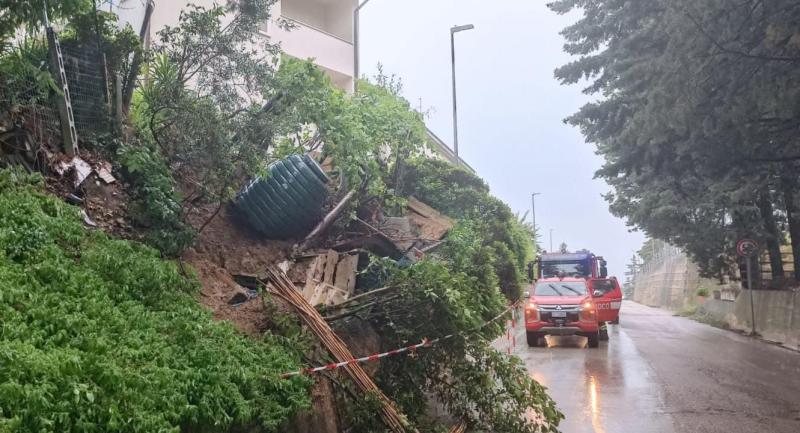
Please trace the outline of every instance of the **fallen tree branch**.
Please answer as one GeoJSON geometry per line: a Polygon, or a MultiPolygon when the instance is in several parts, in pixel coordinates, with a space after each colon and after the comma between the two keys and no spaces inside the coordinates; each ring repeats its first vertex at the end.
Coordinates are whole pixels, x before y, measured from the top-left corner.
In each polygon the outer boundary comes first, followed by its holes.
{"type": "MultiPolygon", "coordinates": [[[[357,307],[347,312],[332,316],[326,316],[325,320],[329,322],[337,321],[342,319],[356,315],[360,312],[364,310],[372,307],[381,303],[381,301],[376,300],[357,307]]],[[[401,295],[397,295],[390,297],[383,301],[388,302],[397,299],[401,295]]]]}
{"type": "Polygon", "coordinates": [[[352,190],[345,195],[345,196],[323,219],[305,239],[299,244],[298,249],[300,251],[307,249],[310,244],[319,236],[327,230],[336,220],[355,196],[356,190],[352,190]]]}
{"type": "Polygon", "coordinates": [[[339,304],[332,306],[326,308],[331,309],[339,309],[344,308],[348,305],[356,301],[385,292],[390,290],[397,289],[397,287],[390,286],[377,289],[354,296],[339,304]]]}

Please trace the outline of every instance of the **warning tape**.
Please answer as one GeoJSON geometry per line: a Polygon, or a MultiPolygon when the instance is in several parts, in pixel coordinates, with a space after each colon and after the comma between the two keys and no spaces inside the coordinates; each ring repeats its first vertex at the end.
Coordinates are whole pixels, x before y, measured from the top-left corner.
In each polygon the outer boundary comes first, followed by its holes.
{"type": "Polygon", "coordinates": [[[398,355],[409,352],[415,352],[417,349],[430,347],[434,345],[459,335],[472,333],[480,330],[502,318],[511,311],[512,315],[519,303],[518,301],[496,316],[477,327],[462,333],[458,333],[451,334],[431,340],[424,338],[420,343],[404,347],[381,353],[377,353],[363,357],[340,362],[327,364],[322,366],[307,368],[292,372],[285,373],[280,376],[286,378],[290,377],[316,373],[322,371],[335,370],[349,365],[377,361],[383,358],[398,355]]]}

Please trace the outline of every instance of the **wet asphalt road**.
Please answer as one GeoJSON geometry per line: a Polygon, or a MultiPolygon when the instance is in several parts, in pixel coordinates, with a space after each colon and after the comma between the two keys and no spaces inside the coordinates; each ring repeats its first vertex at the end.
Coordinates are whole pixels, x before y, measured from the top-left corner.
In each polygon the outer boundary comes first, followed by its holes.
{"type": "Polygon", "coordinates": [[[623,305],[620,326],[609,326],[610,342],[602,342],[599,350],[585,347],[586,339],[581,337],[548,337],[548,348],[530,348],[525,345],[524,329],[517,336],[516,354],[523,359],[532,376],[546,386],[566,417],[559,426],[563,433],[611,433],[626,432],[649,433],[692,432],[737,433],[741,432],[800,433],[800,354],[789,350],[680,317],[673,317],[671,313],[626,301],[623,305]]]}

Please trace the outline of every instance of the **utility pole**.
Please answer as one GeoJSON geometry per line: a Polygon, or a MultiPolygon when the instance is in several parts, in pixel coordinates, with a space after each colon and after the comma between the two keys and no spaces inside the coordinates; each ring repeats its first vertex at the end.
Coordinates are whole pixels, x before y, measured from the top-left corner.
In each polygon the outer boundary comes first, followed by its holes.
{"type": "Polygon", "coordinates": [[[536,239],[538,234],[538,231],[536,227],[536,223],[535,204],[535,196],[540,195],[542,194],[540,193],[534,192],[531,197],[532,199],[532,220],[534,235],[534,244],[536,243],[536,239]]]}
{"type": "Polygon", "coordinates": [[[358,83],[360,71],[359,72],[360,62],[360,38],[359,40],[360,32],[360,10],[371,0],[365,0],[356,7],[353,13],[353,23],[354,27],[353,31],[354,61],[354,93],[358,93],[358,83]]]}
{"type": "Polygon", "coordinates": [[[453,119],[454,141],[454,152],[457,158],[459,156],[458,136],[457,117],[457,103],[456,80],[455,55],[454,35],[458,32],[474,29],[474,25],[468,24],[469,25],[455,26],[450,29],[451,51],[452,82],[453,100],[453,119]]]}
{"type": "Polygon", "coordinates": [[[551,228],[550,231],[550,250],[549,250],[552,254],[553,250],[553,233],[554,229],[551,228]]]}

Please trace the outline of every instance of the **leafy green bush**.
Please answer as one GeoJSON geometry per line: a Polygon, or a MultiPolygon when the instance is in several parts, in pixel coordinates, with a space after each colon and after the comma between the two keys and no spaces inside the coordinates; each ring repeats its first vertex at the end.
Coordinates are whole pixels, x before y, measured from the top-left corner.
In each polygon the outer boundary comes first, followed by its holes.
{"type": "Polygon", "coordinates": [[[703,287],[702,287],[697,290],[696,295],[700,297],[708,297],[710,292],[709,291],[707,288],[703,287]]]}
{"type": "Polygon", "coordinates": [[[287,95],[280,103],[280,113],[274,119],[275,135],[280,138],[275,142],[275,155],[279,156],[318,149],[331,158],[333,164],[343,175],[351,187],[365,183],[367,195],[389,202],[396,197],[390,185],[397,174],[398,162],[419,155],[426,142],[426,130],[422,118],[400,94],[400,87],[389,78],[381,75],[377,77],[378,85],[360,80],[358,94],[352,96],[333,86],[330,79],[313,62],[287,58],[283,59],[275,79],[277,92],[287,95]]]}
{"type": "Polygon", "coordinates": [[[31,36],[16,41],[12,44],[0,48],[0,101],[0,110],[10,110],[19,105],[42,104],[47,102],[50,92],[59,92],[58,88],[49,72],[47,64],[47,45],[44,39],[31,36]]]}
{"type": "Polygon", "coordinates": [[[296,410],[308,406],[307,383],[304,379],[282,380],[278,374],[298,368],[298,355],[269,336],[261,343],[237,333],[229,323],[215,321],[190,295],[197,284],[182,277],[173,263],[161,259],[155,250],[132,242],[112,240],[100,232],[87,232],[82,226],[77,209],[36,191],[26,179],[8,171],[0,172],[0,350],[0,432],[228,432],[232,429],[257,426],[272,432],[296,410]]]}
{"type": "Polygon", "coordinates": [[[147,243],[157,248],[166,256],[177,257],[194,241],[197,232],[183,220],[181,203],[173,184],[173,179],[164,159],[155,149],[145,144],[119,146],[117,153],[117,160],[122,167],[126,179],[131,185],[133,199],[131,215],[135,222],[148,228],[145,239],[147,243]]]}
{"type": "MultiPolygon", "coordinates": [[[[486,249],[481,260],[493,263],[499,286],[509,299],[515,300],[519,298],[524,281],[526,263],[533,258],[533,246],[531,233],[520,223],[507,205],[489,193],[488,186],[475,175],[444,161],[422,158],[410,160],[403,182],[395,187],[402,195],[413,195],[424,202],[435,204],[437,209],[454,218],[468,221],[477,243],[486,249]]],[[[448,249],[450,255],[461,253],[454,249],[448,249]]],[[[452,242],[452,233],[448,238],[448,242],[452,242]]],[[[468,272],[468,268],[461,268],[468,272]]]]}
{"type": "MultiPolygon", "coordinates": [[[[453,230],[454,245],[448,245],[444,261],[427,259],[406,268],[400,268],[390,262],[383,264],[383,271],[391,275],[387,285],[396,289],[369,315],[372,324],[381,336],[383,349],[390,349],[418,341],[421,336],[431,339],[457,334],[428,349],[419,351],[413,361],[406,358],[387,358],[382,362],[377,380],[381,388],[397,403],[420,431],[441,431],[443,426],[430,415],[429,397],[434,396],[456,419],[465,419],[474,430],[508,433],[553,431],[562,417],[542,386],[532,379],[519,359],[499,353],[489,344],[503,333],[504,318],[480,329],[482,324],[498,315],[506,306],[506,300],[496,288],[497,281],[491,261],[473,261],[492,252],[482,244],[468,221],[453,230]],[[531,411],[541,414],[547,424],[531,421],[525,416],[531,411]]],[[[361,432],[384,431],[376,418],[354,416],[352,430],[361,432]]]]}
{"type": "Polygon", "coordinates": [[[272,141],[271,119],[263,108],[273,74],[274,57],[264,53],[277,54],[280,50],[258,34],[258,29],[268,18],[272,0],[231,1],[227,6],[215,4],[208,8],[191,5],[182,10],[177,27],[168,26],[159,31],[148,64],[148,79],[141,87],[133,109],[135,125],[140,128],[139,133],[156,144],[159,151],[173,170],[173,176],[180,184],[195,189],[186,193],[191,197],[218,203],[230,199],[246,180],[266,166],[269,147],[272,141]],[[234,5],[243,13],[229,14],[230,22],[224,18],[234,5]]]}
{"type": "Polygon", "coordinates": [[[118,24],[118,18],[116,14],[100,10],[88,10],[77,13],[70,18],[64,30],[60,32],[59,36],[63,44],[68,44],[74,41],[80,43],[96,46],[98,39],[98,29],[101,50],[106,56],[106,65],[111,75],[119,73],[126,77],[130,67],[130,60],[134,54],[141,53],[142,47],[141,41],[136,31],[128,24],[121,28],[118,24]]]}

